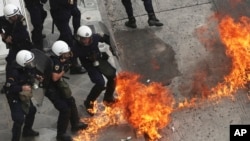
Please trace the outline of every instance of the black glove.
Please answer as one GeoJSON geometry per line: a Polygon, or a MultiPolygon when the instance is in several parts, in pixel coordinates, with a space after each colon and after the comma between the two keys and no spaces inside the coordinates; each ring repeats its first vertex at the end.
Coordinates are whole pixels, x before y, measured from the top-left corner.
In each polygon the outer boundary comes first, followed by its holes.
{"type": "Polygon", "coordinates": [[[106,52],[102,52],[101,54],[101,58],[104,60],[108,60],[109,56],[106,52]]]}

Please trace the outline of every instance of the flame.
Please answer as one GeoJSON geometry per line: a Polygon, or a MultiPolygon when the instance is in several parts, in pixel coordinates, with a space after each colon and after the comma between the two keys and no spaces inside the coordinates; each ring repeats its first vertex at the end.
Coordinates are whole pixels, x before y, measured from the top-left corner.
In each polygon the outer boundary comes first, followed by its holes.
{"type": "Polygon", "coordinates": [[[224,82],[220,83],[215,87],[211,91],[217,95],[213,95],[209,98],[223,97],[221,96],[228,96],[232,94],[237,90],[240,88],[244,88],[247,83],[247,70],[249,70],[250,64],[250,54],[249,50],[250,46],[250,19],[246,17],[242,16],[238,22],[234,21],[231,17],[227,16],[221,20],[221,21],[219,25],[219,31],[221,40],[224,44],[226,48],[226,55],[230,58],[232,62],[231,67],[231,71],[228,75],[224,77],[224,82]]]}
{"type": "Polygon", "coordinates": [[[127,72],[122,72],[117,75],[117,83],[116,90],[117,94],[118,102],[114,104],[110,107],[108,107],[100,103],[97,103],[95,109],[97,108],[96,115],[90,118],[83,118],[82,121],[88,123],[88,127],[87,130],[80,131],[76,137],[74,137],[74,141],[93,141],[98,139],[98,132],[105,128],[109,126],[122,124],[127,123],[131,124],[134,129],[136,130],[137,136],[143,135],[149,138],[149,140],[154,141],[162,137],[157,131],[167,126],[170,121],[170,115],[173,109],[172,106],[174,103],[173,97],[168,90],[159,83],[153,82],[148,85],[143,84],[139,82],[140,75],[127,72]]]}
{"type": "Polygon", "coordinates": [[[156,140],[162,137],[158,132],[158,129],[161,129],[167,125],[170,121],[170,115],[173,109],[172,108],[174,101],[173,97],[168,90],[159,83],[153,82],[148,85],[142,84],[144,83],[139,82],[140,76],[129,72],[123,72],[118,75],[117,80],[117,86],[116,90],[120,98],[121,104],[123,106],[125,119],[134,127],[137,131],[138,136],[146,134],[150,140],[156,140]]]}
{"type": "MultiPolygon", "coordinates": [[[[237,21],[232,18],[233,17],[228,16],[224,16],[220,21],[217,27],[220,37],[221,42],[223,43],[226,51],[226,55],[231,59],[230,70],[229,74],[225,75],[223,81],[219,83],[214,87],[209,89],[206,85],[200,85],[206,83],[198,83],[203,81],[201,80],[206,80],[206,76],[201,74],[195,75],[194,86],[199,86],[196,88],[196,92],[198,91],[201,95],[202,99],[192,98],[189,100],[186,99],[178,104],[178,108],[187,108],[191,107],[196,106],[205,100],[218,100],[223,97],[230,97],[234,100],[234,94],[237,90],[241,88],[245,88],[250,81],[250,18],[243,16],[237,21]],[[203,79],[197,79],[198,78],[205,78],[203,79]]],[[[213,45],[215,39],[211,39],[212,42],[209,44],[207,44],[208,39],[204,40],[201,36],[202,41],[207,45],[213,45]]],[[[202,28],[199,32],[207,32],[212,35],[215,33],[210,31],[205,31],[209,28],[202,28]]],[[[215,18],[219,18],[218,16],[214,15],[210,18],[210,22],[215,18]]],[[[200,35],[206,35],[205,33],[200,35]]]]}

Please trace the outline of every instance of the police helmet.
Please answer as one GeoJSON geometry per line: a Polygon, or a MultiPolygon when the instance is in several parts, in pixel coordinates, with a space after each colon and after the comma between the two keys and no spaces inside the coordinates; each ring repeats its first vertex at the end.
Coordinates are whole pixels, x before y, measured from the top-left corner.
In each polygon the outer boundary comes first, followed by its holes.
{"type": "Polygon", "coordinates": [[[59,40],[53,43],[55,44],[52,45],[52,49],[53,53],[57,56],[60,56],[65,53],[69,53],[70,51],[70,49],[67,43],[63,41],[59,40]]]}
{"type": "Polygon", "coordinates": [[[91,31],[90,27],[84,25],[80,27],[79,27],[77,31],[77,34],[79,37],[83,37],[87,38],[92,36],[92,29],[91,31]]]}
{"type": "Polygon", "coordinates": [[[20,66],[25,67],[35,67],[34,59],[35,57],[33,53],[27,50],[21,50],[17,53],[16,57],[16,61],[20,66]]]}
{"type": "Polygon", "coordinates": [[[4,16],[7,18],[17,15],[19,13],[19,9],[16,5],[12,4],[7,4],[4,8],[3,13],[4,11],[4,16]]]}

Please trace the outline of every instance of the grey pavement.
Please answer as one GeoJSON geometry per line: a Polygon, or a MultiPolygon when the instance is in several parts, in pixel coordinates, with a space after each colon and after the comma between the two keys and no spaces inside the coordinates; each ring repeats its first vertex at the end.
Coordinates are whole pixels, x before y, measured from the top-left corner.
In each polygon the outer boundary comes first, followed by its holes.
{"type": "MultiPolygon", "coordinates": [[[[112,38],[112,49],[115,54],[113,62],[119,70],[135,72],[143,76],[142,82],[154,81],[163,83],[172,93],[177,103],[193,97],[201,95],[203,86],[207,85],[211,87],[222,81],[224,76],[230,72],[230,60],[225,54],[225,50],[218,36],[218,32],[215,28],[216,22],[208,22],[209,17],[218,11],[224,15],[230,15],[236,19],[241,16],[250,14],[248,0],[237,3],[231,0],[187,0],[183,1],[173,0],[156,0],[152,2],[157,16],[165,25],[162,27],[149,27],[147,23],[147,16],[141,0],[131,0],[133,5],[138,27],[137,29],[130,29],[124,26],[124,22],[127,21],[125,11],[120,0],[83,0],[79,5],[82,13],[82,24],[93,25],[97,32],[103,32],[102,28],[99,22],[103,22],[107,26],[112,38]],[[201,33],[202,29],[208,29],[205,35],[201,33]]],[[[246,89],[239,89],[235,94],[235,100],[227,97],[215,102],[213,101],[204,100],[194,107],[180,109],[176,108],[171,115],[171,122],[163,129],[158,131],[162,137],[159,141],[229,141],[229,124],[250,124],[250,103],[246,93],[246,89]]],[[[22,141],[54,141],[56,134],[56,120],[58,113],[45,96],[44,100],[42,90],[37,90],[37,94],[34,97],[34,102],[39,105],[34,126],[34,128],[40,132],[40,136],[34,139],[27,139],[23,138],[22,141]]],[[[119,141],[127,137],[131,136],[133,141],[145,141],[144,137],[136,137],[133,128],[127,123],[120,125],[107,127],[101,130],[97,133],[98,137],[90,139],[92,141],[119,141]]],[[[87,74],[81,75],[66,75],[70,77],[69,82],[78,106],[80,116],[84,119],[89,118],[83,109],[81,105],[87,94],[93,84],[89,80],[87,74]]],[[[12,123],[7,103],[4,95],[0,95],[0,110],[2,114],[0,116],[0,141],[6,141],[10,140],[12,123]]],[[[45,23],[45,27],[44,32],[47,36],[45,43],[48,49],[58,36],[58,32],[56,29],[54,34],[51,34],[51,19],[49,16],[45,23]]],[[[47,11],[50,7],[46,5],[47,11]]],[[[1,75],[1,80],[5,78],[1,75]]]]}

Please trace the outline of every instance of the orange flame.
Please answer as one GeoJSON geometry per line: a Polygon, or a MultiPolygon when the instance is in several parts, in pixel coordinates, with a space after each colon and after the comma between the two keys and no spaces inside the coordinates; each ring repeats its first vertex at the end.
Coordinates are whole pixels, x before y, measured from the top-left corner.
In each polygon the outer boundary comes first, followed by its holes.
{"type": "Polygon", "coordinates": [[[118,74],[117,79],[117,85],[116,90],[118,97],[118,102],[110,107],[106,107],[102,104],[97,104],[97,111],[95,117],[81,119],[85,122],[89,124],[88,130],[80,131],[73,141],[92,141],[97,140],[98,136],[98,132],[102,129],[109,126],[121,124],[127,122],[132,125],[136,132],[138,136],[142,135],[146,135],[149,139],[149,140],[154,141],[162,137],[158,132],[158,129],[164,128],[170,121],[170,115],[173,109],[172,106],[174,103],[173,97],[168,90],[159,83],[153,82],[148,85],[143,84],[139,82],[140,76],[132,73],[127,72],[123,72],[118,74]],[[99,110],[103,108],[105,110],[99,110]]]}
{"type": "Polygon", "coordinates": [[[250,46],[250,19],[246,17],[241,17],[239,21],[240,22],[235,22],[231,17],[227,16],[221,20],[221,21],[219,25],[219,31],[221,39],[221,40],[224,44],[226,48],[226,55],[231,58],[232,63],[231,66],[231,71],[228,75],[224,77],[224,82],[223,82],[219,84],[214,88],[211,90],[217,95],[213,95],[209,98],[212,98],[224,96],[228,96],[233,93],[240,88],[244,88],[247,83],[247,70],[249,70],[250,64],[250,54],[249,50],[250,46]]]}
{"type": "Polygon", "coordinates": [[[159,83],[153,82],[148,85],[143,84],[139,82],[140,75],[127,72],[123,72],[118,75],[117,80],[117,92],[120,98],[121,104],[123,106],[125,118],[137,131],[137,134],[140,135],[147,134],[150,140],[156,140],[162,137],[158,132],[158,130],[166,126],[170,121],[170,115],[173,109],[172,108],[174,101],[173,97],[168,90],[159,83]]]}

